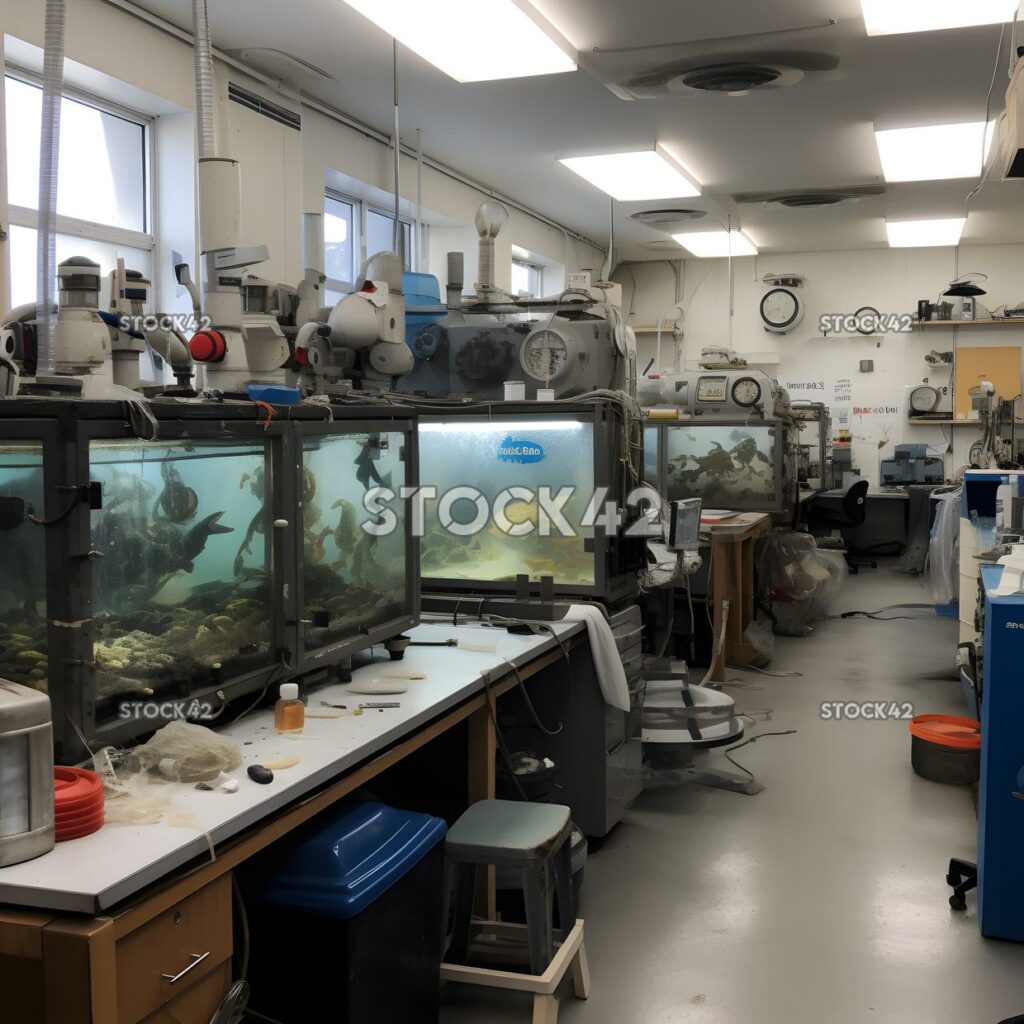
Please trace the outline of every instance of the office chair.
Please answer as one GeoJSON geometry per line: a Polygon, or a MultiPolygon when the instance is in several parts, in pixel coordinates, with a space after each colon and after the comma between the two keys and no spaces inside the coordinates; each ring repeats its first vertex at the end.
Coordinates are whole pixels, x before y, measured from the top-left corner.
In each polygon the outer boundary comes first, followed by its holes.
{"type": "MultiPolygon", "coordinates": [[[[869,484],[867,480],[858,480],[846,488],[839,508],[830,507],[816,498],[811,501],[807,513],[808,526],[812,533],[815,527],[830,529],[846,529],[858,527],[864,523],[866,518],[866,497],[869,484]]],[[[846,549],[844,556],[851,573],[857,574],[862,566],[877,569],[877,562],[867,558],[858,557],[846,549]]]]}

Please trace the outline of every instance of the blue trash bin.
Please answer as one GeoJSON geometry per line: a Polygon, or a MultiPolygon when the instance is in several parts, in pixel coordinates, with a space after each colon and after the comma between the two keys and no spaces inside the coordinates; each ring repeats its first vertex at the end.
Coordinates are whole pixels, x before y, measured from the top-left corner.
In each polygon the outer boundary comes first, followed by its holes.
{"type": "Polygon", "coordinates": [[[375,802],[351,803],[325,823],[319,819],[292,841],[284,839],[265,856],[248,863],[238,874],[250,921],[250,1007],[285,1024],[327,1021],[336,1024],[437,1024],[440,964],[443,957],[444,821],[427,815],[399,810],[375,802]]]}

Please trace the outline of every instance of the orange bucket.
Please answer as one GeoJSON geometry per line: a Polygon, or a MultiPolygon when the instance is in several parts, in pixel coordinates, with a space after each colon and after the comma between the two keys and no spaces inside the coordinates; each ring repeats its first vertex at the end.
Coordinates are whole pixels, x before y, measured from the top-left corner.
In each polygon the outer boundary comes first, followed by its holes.
{"type": "Polygon", "coordinates": [[[915,773],[934,781],[956,784],[967,784],[977,782],[980,775],[981,726],[977,720],[963,717],[940,715],[921,715],[914,718],[910,724],[912,739],[912,766],[915,773]]]}

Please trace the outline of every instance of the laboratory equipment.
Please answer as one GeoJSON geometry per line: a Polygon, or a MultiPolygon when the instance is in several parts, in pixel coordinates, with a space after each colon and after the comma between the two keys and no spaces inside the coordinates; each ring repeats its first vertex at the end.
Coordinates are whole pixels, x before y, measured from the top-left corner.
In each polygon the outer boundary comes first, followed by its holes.
{"type": "Polygon", "coordinates": [[[405,501],[395,496],[403,486],[416,486],[415,414],[379,407],[339,406],[327,422],[321,408],[293,407],[287,420],[266,421],[267,412],[251,403],[151,402],[159,439],[140,440],[121,403],[16,399],[0,403],[0,531],[6,552],[0,578],[0,616],[7,626],[0,644],[0,674],[50,693],[53,703],[57,757],[73,762],[88,744],[125,742],[163,724],[145,709],[176,701],[215,717],[226,702],[297,676],[343,667],[354,652],[391,639],[417,622],[419,603],[418,564],[405,501]]]}
{"type": "Polygon", "coordinates": [[[895,446],[894,458],[882,460],[880,464],[880,482],[884,486],[924,484],[942,484],[945,480],[945,471],[943,458],[929,456],[927,444],[901,444],[895,446]]]}
{"type": "Polygon", "coordinates": [[[670,516],[668,546],[669,550],[677,552],[695,551],[699,549],[702,499],[694,498],[672,502],[670,508],[670,516]]]}
{"type": "Polygon", "coordinates": [[[823,490],[831,489],[834,485],[832,426],[831,412],[828,406],[819,402],[801,402],[792,404],[792,414],[800,426],[797,445],[799,459],[797,475],[801,486],[823,490]]]}
{"type": "Polygon", "coordinates": [[[639,427],[624,405],[610,398],[585,402],[523,402],[460,406],[420,415],[420,465],[422,486],[436,488],[436,497],[427,501],[421,552],[424,590],[434,593],[524,596],[540,594],[542,578],[552,578],[551,596],[588,597],[615,603],[635,594],[636,576],[644,561],[644,537],[628,527],[640,517],[640,510],[629,508],[629,498],[639,482],[639,427]],[[561,493],[568,495],[560,507],[564,528],[549,514],[546,497],[561,493]],[[609,523],[601,512],[609,502],[622,524],[609,523]],[[480,495],[479,503],[455,490],[468,484],[480,495]]]}
{"type": "Polygon", "coordinates": [[[0,815],[0,868],[32,859],[51,851],[55,842],[53,752],[50,702],[46,695],[8,679],[0,678],[0,789],[3,805],[0,815]]]}

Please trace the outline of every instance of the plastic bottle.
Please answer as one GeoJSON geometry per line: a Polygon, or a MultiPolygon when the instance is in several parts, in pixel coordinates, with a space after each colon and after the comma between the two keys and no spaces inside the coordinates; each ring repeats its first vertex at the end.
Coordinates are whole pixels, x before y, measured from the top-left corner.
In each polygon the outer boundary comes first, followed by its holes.
{"type": "Polygon", "coordinates": [[[302,731],[304,726],[304,704],[299,698],[299,689],[297,683],[285,683],[280,686],[280,697],[275,706],[274,712],[275,728],[278,733],[298,733],[302,731]]]}

